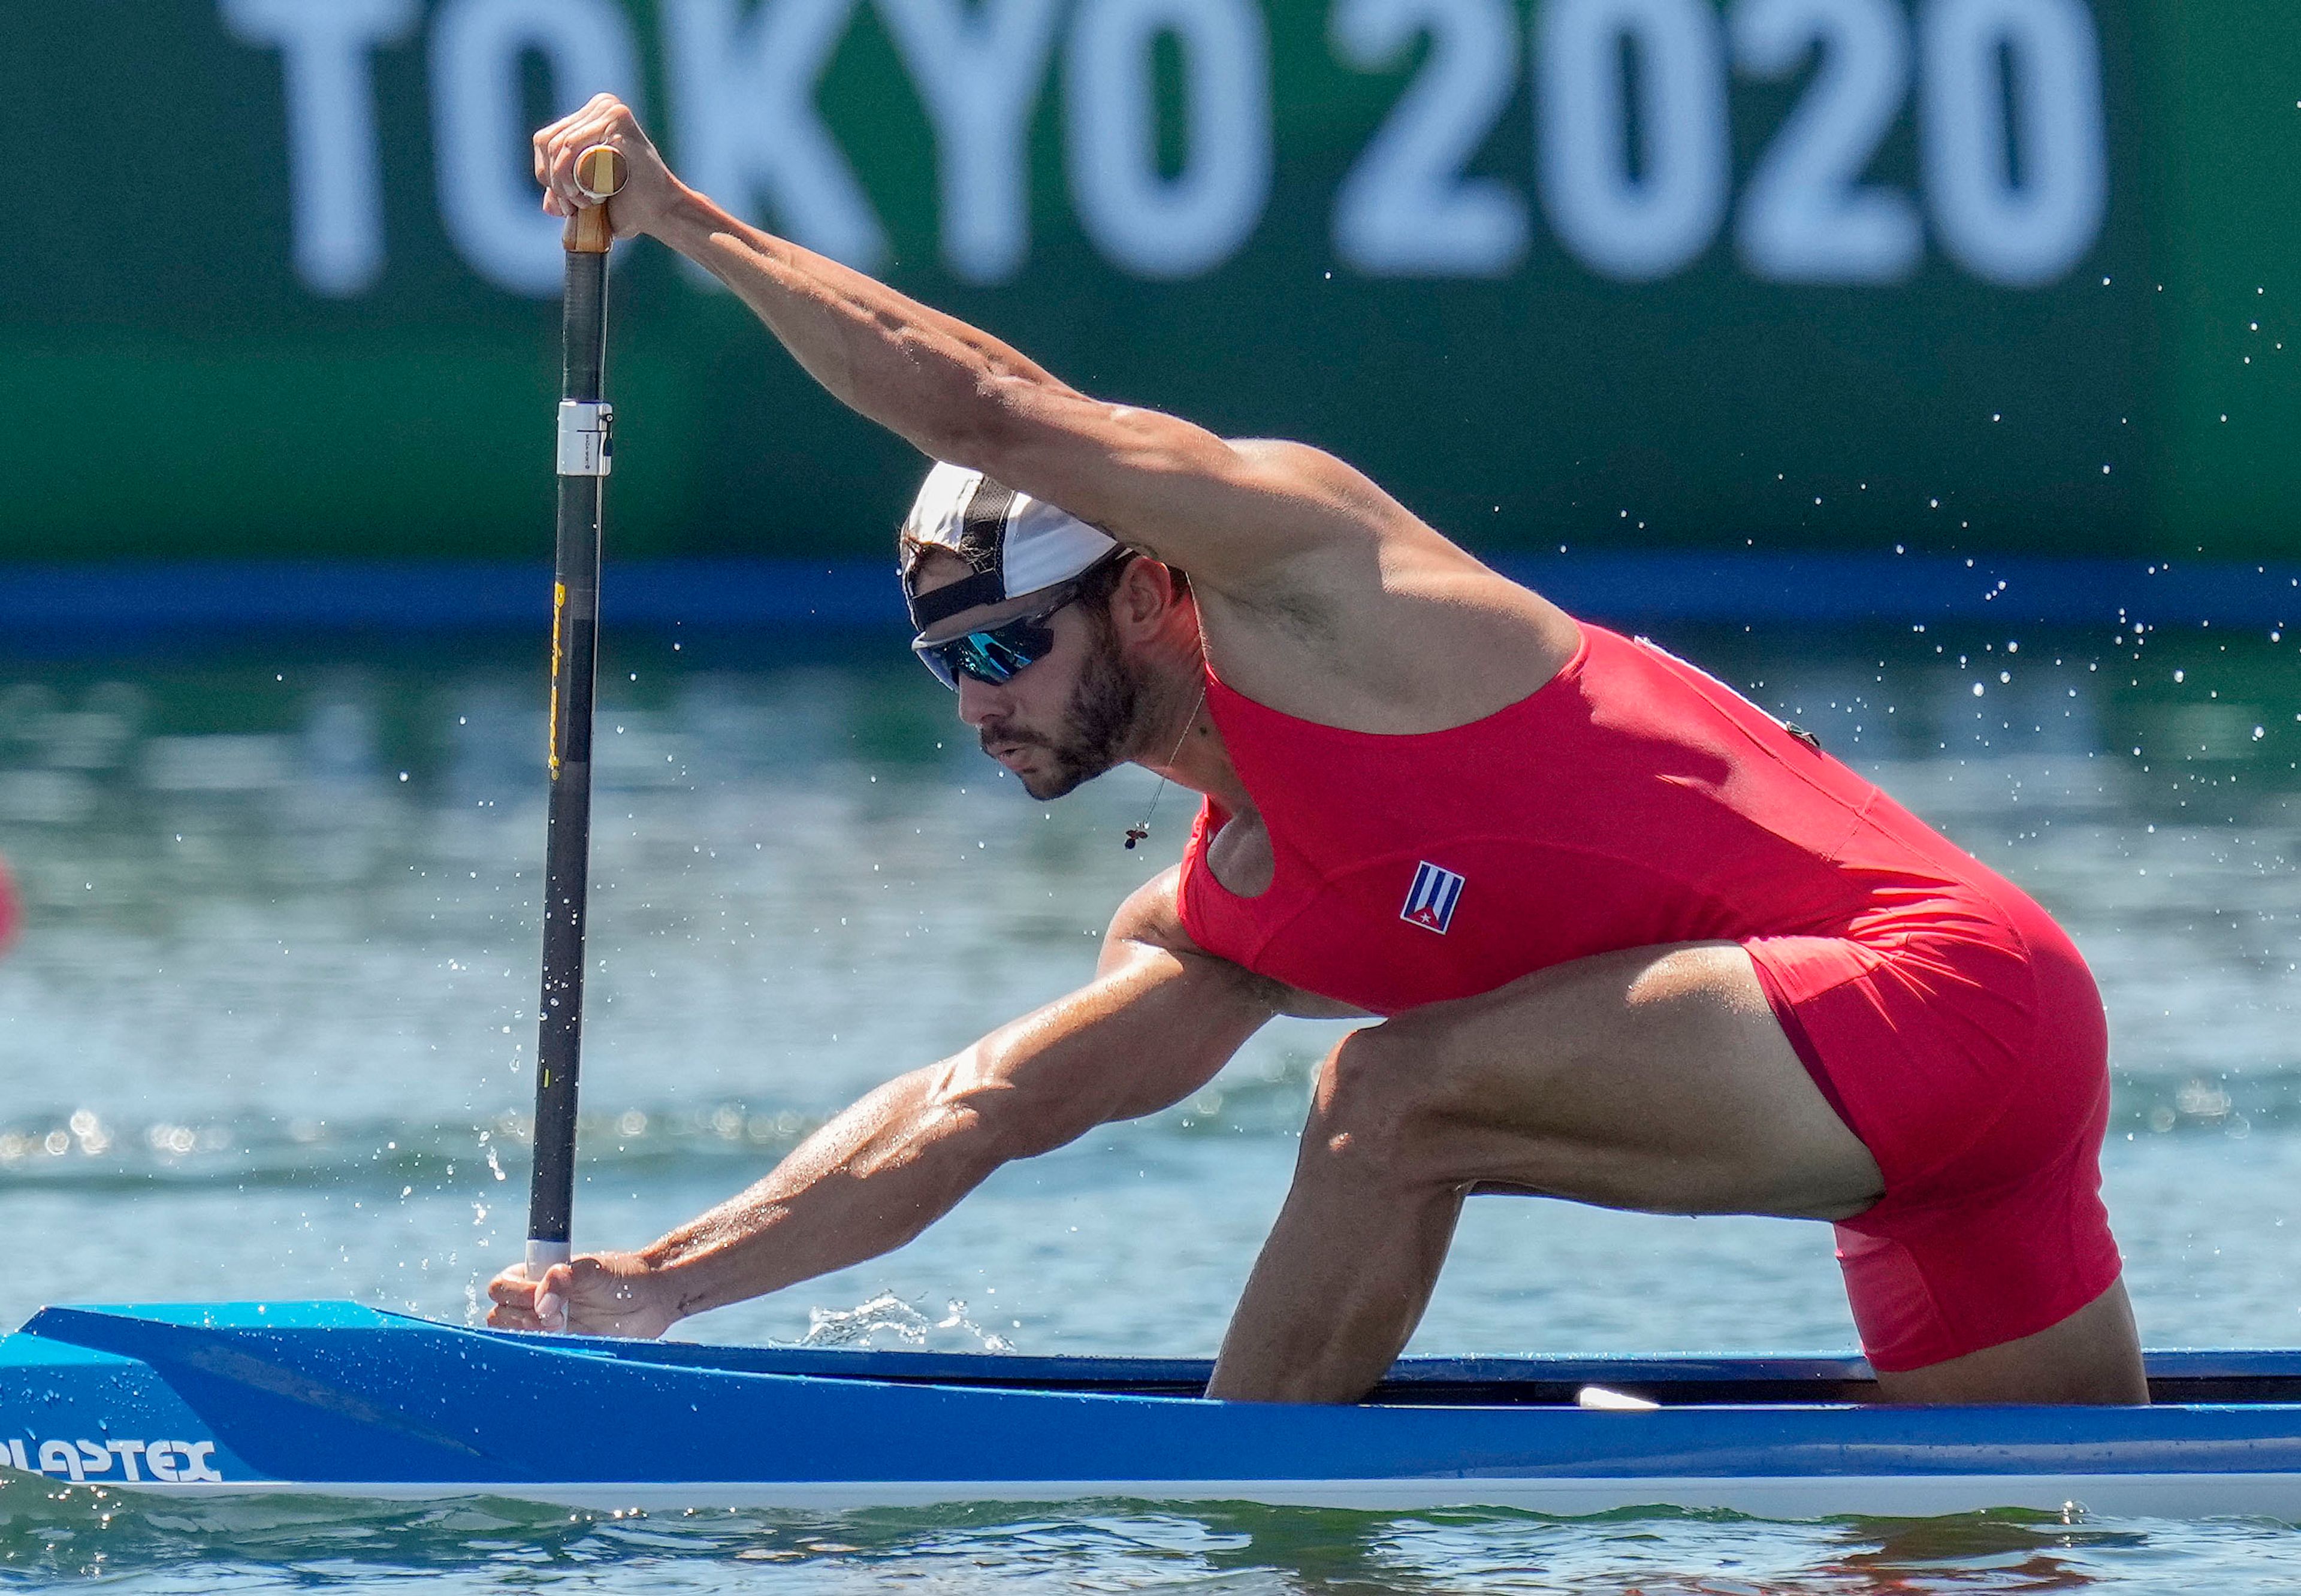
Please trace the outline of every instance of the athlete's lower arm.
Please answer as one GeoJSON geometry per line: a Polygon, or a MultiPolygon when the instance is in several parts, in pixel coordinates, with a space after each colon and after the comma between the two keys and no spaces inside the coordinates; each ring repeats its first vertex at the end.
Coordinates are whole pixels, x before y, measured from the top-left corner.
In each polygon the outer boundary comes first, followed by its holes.
{"type": "Polygon", "coordinates": [[[1003,1162],[987,1124],[949,1089],[953,1061],[891,1081],[833,1118],[757,1184],[641,1249],[667,1306],[678,1317],[765,1293],[887,1252],[909,1241],[1003,1162]]]}
{"type": "Polygon", "coordinates": [[[739,221],[703,195],[685,189],[652,225],[661,240],[713,272],[744,301],[810,374],[842,403],[903,436],[931,456],[980,466],[979,455],[997,451],[1000,434],[1009,424],[1003,387],[1078,396],[1032,361],[1004,343],[839,263],[739,221]]]}
{"type": "Polygon", "coordinates": [[[1213,962],[1147,949],[1104,971],[1091,985],[996,1032],[954,1058],[891,1081],[832,1119],[757,1184],[641,1250],[662,1304],[677,1317],[768,1292],[885,1253],[912,1239],[1005,1162],[1060,1147],[1099,1124],[1145,1115],[1184,1098],[1211,1078],[1270,1010],[1213,962]]]}

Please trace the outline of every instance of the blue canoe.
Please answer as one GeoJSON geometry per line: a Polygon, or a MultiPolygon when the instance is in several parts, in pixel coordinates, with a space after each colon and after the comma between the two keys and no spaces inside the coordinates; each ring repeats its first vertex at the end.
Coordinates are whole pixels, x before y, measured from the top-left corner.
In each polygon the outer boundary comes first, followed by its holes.
{"type": "Polygon", "coordinates": [[[1195,1395],[1209,1366],[1187,1360],[715,1347],[477,1332],[339,1302],[46,1308],[0,1342],[0,1464],[56,1479],[166,1492],[288,1492],[394,1499],[494,1494],[584,1506],[757,1505],[831,1508],[963,1500],[1121,1498],[1417,1508],[1480,1505],[1577,1515],[1652,1503],[1798,1518],[1838,1514],[1927,1515],[2001,1507],[2181,1517],[2252,1514],[2301,1521],[2301,1350],[2152,1354],[2155,1408],[1903,1409],[1860,1404],[1871,1387],[1860,1359],[1820,1357],[1405,1359],[1367,1404],[1319,1408],[1209,1402],[1195,1395]],[[1593,1385],[1656,1404],[1630,1412],[1584,1407],[1593,1385]]]}

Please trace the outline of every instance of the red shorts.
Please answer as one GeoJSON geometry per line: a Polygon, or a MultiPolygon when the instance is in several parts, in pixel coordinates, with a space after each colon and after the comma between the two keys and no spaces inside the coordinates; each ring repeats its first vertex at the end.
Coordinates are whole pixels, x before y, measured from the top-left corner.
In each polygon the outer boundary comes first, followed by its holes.
{"type": "Polygon", "coordinates": [[[1910,1370],[2037,1333],[2090,1303],[2119,1278],[2121,1260],[2100,1197],[2099,1154],[2109,1107],[2104,1015],[2096,986],[2076,948],[2042,909],[2005,883],[2003,890],[1907,907],[1842,936],[1756,938],[1746,944],[1777,1018],[1825,1097],[1878,1161],[1886,1192],[1871,1208],[1837,1227],[1839,1260],[1865,1354],[1878,1370],[1910,1370]]]}

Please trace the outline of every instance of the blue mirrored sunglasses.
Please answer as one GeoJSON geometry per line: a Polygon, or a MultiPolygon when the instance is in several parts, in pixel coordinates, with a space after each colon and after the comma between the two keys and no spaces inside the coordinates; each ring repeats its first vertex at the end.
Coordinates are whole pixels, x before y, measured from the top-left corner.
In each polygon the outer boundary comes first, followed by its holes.
{"type": "Polygon", "coordinates": [[[933,642],[919,638],[911,646],[914,652],[942,684],[956,692],[961,675],[993,685],[1000,685],[1050,653],[1055,641],[1050,617],[1079,597],[1076,581],[1063,584],[1050,603],[993,627],[933,642]]]}

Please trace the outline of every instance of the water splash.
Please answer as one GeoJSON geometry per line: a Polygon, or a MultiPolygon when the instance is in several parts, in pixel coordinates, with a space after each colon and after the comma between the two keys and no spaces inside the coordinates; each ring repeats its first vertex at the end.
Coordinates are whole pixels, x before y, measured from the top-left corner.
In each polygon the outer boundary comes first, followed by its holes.
{"type": "Polygon", "coordinates": [[[910,1347],[972,1349],[1000,1353],[1016,1350],[1005,1337],[986,1330],[966,1316],[966,1302],[953,1299],[947,1303],[945,1316],[936,1321],[891,1292],[883,1292],[849,1309],[811,1307],[809,1329],[799,1344],[808,1348],[871,1348],[892,1343],[910,1347]]]}

